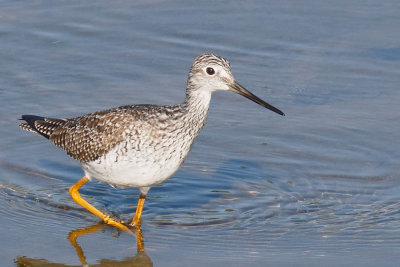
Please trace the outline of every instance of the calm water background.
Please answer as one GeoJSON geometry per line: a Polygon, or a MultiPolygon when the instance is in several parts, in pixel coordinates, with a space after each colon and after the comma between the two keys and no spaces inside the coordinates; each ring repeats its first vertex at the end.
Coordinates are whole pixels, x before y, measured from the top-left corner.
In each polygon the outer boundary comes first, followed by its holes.
{"type": "MultiPolygon", "coordinates": [[[[67,238],[71,231],[96,224],[98,219],[75,204],[68,195],[68,188],[83,175],[77,163],[47,141],[19,129],[17,120],[21,114],[35,114],[56,117],[70,117],[125,104],[145,103],[170,104],[182,101],[189,66],[197,55],[204,52],[214,52],[230,60],[236,80],[254,93],[284,111],[287,117],[281,117],[239,96],[224,92],[214,94],[207,124],[182,168],[167,182],[151,189],[144,211],[142,227],[147,255],[136,255],[135,239],[106,225],[98,232],[78,238],[89,264],[130,264],[162,266],[330,266],[346,265],[361,266],[398,266],[400,259],[400,6],[398,1],[292,1],[76,1],[4,1],[0,2],[0,260],[1,266],[16,266],[15,261],[80,265],[77,254],[67,238]]],[[[85,185],[81,192],[93,205],[128,221],[134,212],[138,194],[137,189],[116,189],[95,181],[85,185]]]]}

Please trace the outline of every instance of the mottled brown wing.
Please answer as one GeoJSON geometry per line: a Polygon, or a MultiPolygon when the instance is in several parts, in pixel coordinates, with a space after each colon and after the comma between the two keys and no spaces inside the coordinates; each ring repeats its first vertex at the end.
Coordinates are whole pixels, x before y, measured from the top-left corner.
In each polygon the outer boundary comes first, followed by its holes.
{"type": "Polygon", "coordinates": [[[124,140],[124,133],[129,127],[134,120],[131,113],[118,109],[96,112],[85,116],[69,119],[53,131],[49,139],[57,146],[65,150],[69,156],[77,160],[90,161],[98,159],[117,145],[124,140]]]}

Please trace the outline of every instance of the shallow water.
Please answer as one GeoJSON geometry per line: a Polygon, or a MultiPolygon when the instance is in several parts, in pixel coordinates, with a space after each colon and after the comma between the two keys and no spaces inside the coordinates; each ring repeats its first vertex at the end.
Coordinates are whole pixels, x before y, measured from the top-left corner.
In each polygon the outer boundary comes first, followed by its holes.
{"type": "MultiPolygon", "coordinates": [[[[287,1],[278,3],[266,1],[225,2],[149,1],[131,3],[127,1],[98,1],[91,3],[79,1],[3,1],[0,5],[0,135],[0,206],[1,266],[80,266],[79,247],[84,254],[86,262],[95,266],[242,266],[322,266],[398,266],[400,243],[400,144],[400,91],[400,4],[395,1],[335,1],[329,5],[318,1],[287,1]],[[83,175],[77,163],[47,141],[19,129],[17,120],[21,114],[35,114],[56,117],[70,117],[120,105],[139,103],[169,104],[182,101],[189,67],[193,59],[202,52],[214,52],[230,60],[236,80],[254,93],[285,112],[285,117],[278,116],[237,95],[221,92],[214,95],[207,124],[181,169],[168,181],[151,189],[145,206],[142,225],[145,253],[138,253],[135,239],[108,226],[97,227],[98,219],[74,203],[68,195],[68,188],[83,175]],[[78,237],[79,248],[72,245],[67,236],[91,226],[94,232],[78,237]]],[[[127,221],[133,215],[138,195],[137,189],[119,189],[94,181],[84,186],[80,192],[97,207],[127,221]]]]}

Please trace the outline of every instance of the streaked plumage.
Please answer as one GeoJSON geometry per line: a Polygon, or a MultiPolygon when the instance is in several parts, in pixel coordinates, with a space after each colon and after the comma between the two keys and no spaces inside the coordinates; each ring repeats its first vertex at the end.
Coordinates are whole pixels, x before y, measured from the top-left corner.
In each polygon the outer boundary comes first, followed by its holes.
{"type": "Polygon", "coordinates": [[[145,196],[151,186],[161,183],[175,173],[186,157],[195,138],[205,124],[212,92],[216,90],[230,90],[236,92],[273,111],[283,115],[281,111],[271,106],[244,89],[234,80],[229,62],[222,58],[211,54],[204,54],[196,58],[191,67],[187,84],[186,95],[184,102],[178,105],[163,106],[149,105],[139,105],[123,106],[69,119],[56,119],[24,114],[21,118],[27,122],[20,125],[22,129],[37,133],[47,138],[57,146],[65,150],[69,156],[79,161],[86,177],[90,179],[95,178],[107,183],[124,187],[139,187],[141,195],[145,196]]]}

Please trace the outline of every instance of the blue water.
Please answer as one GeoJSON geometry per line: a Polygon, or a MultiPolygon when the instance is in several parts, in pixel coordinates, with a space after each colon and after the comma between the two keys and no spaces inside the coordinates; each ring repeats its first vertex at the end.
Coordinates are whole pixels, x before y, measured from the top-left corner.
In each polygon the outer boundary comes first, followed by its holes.
{"type": "MultiPolygon", "coordinates": [[[[134,1],[7,1],[0,2],[0,208],[0,266],[63,264],[69,266],[81,266],[79,255],[68,239],[69,233],[98,224],[98,219],[74,203],[68,195],[68,188],[83,175],[77,163],[45,139],[19,130],[17,120],[21,114],[35,114],[53,117],[71,117],[120,105],[140,103],[168,104],[182,102],[190,62],[199,54],[210,51],[230,60],[236,80],[258,96],[284,111],[287,116],[281,117],[233,93],[219,92],[214,95],[207,125],[196,140],[191,153],[179,171],[168,181],[150,190],[145,206],[142,225],[145,253],[138,253],[135,239],[106,225],[96,232],[78,237],[78,242],[88,264],[99,266],[136,264],[140,266],[302,266],[398,266],[400,262],[400,91],[400,5],[398,1],[286,1],[134,1]]],[[[84,186],[81,192],[95,207],[128,221],[134,214],[138,193],[137,189],[119,189],[94,181],[84,186]]]]}

